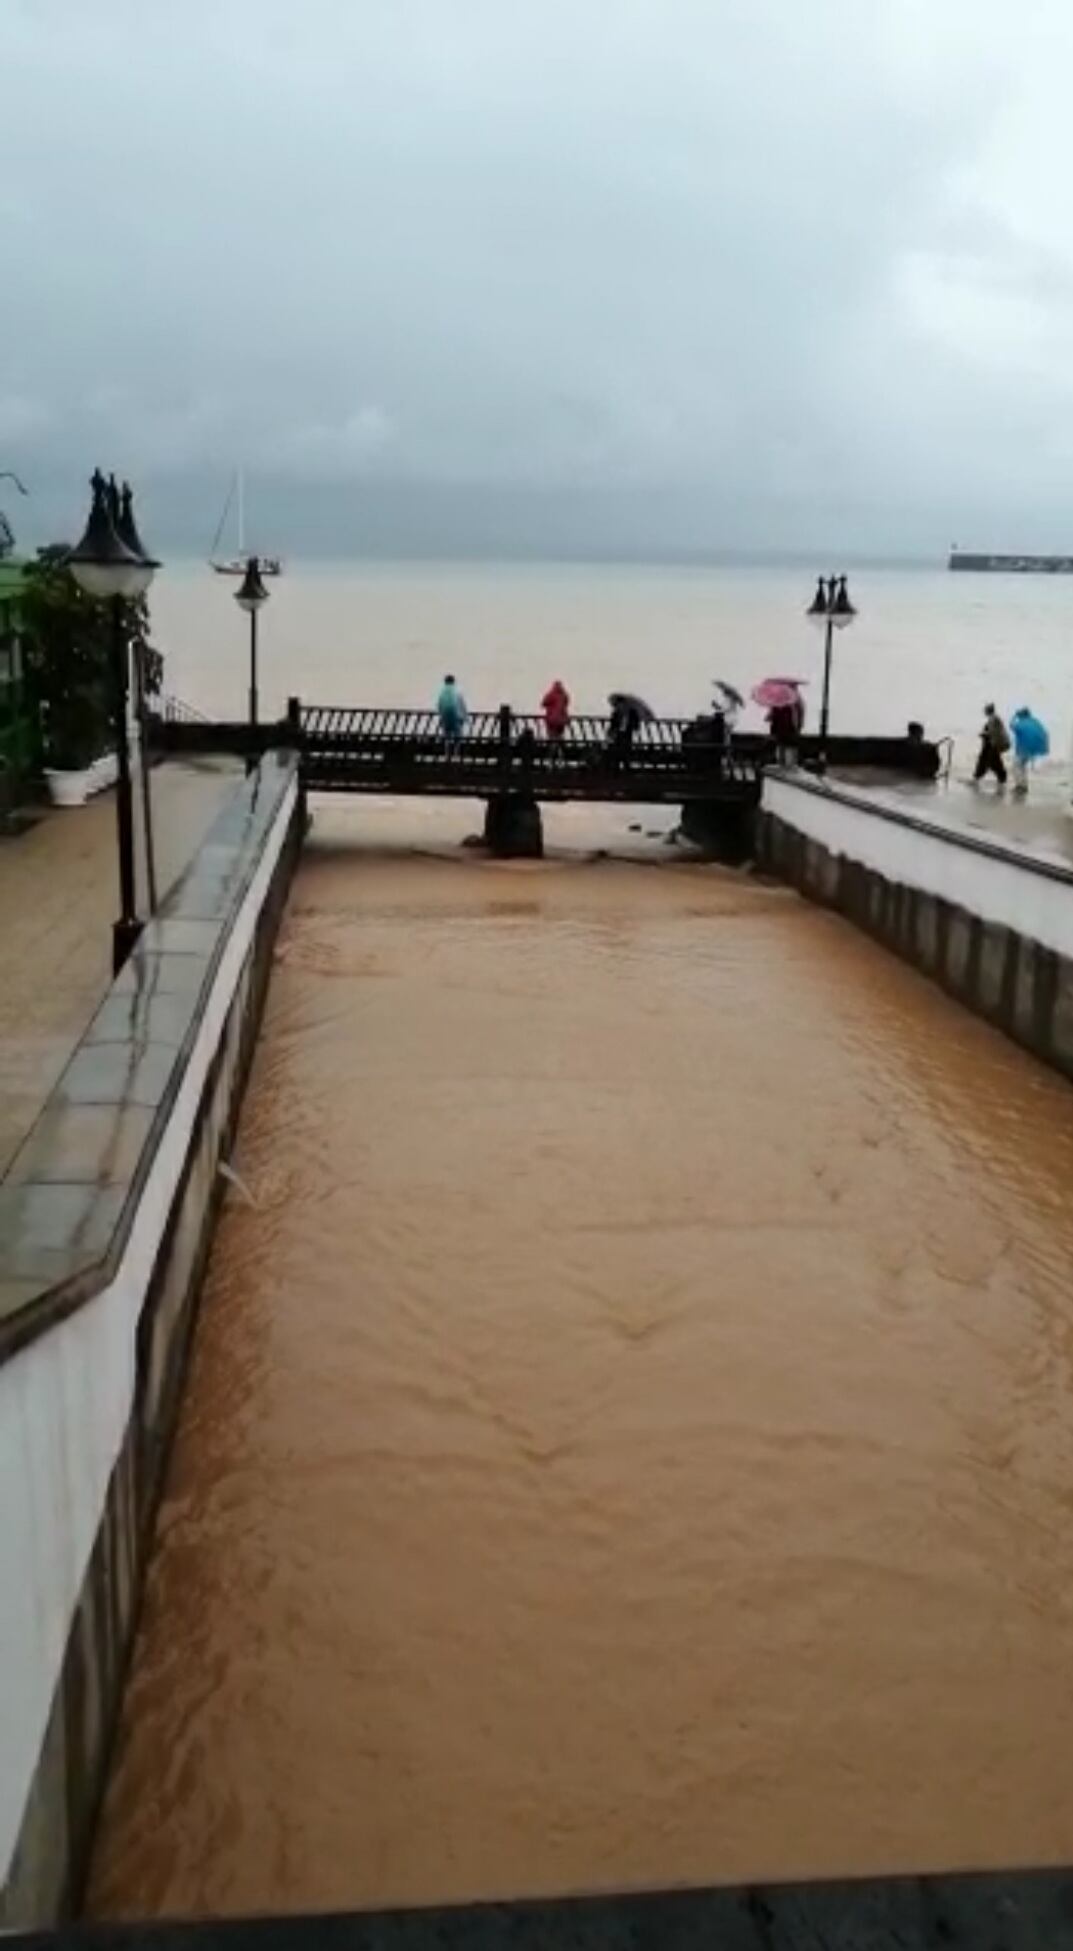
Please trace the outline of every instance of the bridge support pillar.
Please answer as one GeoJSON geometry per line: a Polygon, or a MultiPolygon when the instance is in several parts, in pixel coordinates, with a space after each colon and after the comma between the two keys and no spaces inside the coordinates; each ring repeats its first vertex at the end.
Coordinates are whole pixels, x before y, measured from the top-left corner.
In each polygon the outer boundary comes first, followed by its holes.
{"type": "Polygon", "coordinates": [[[692,801],[682,805],[680,827],[684,836],[714,858],[728,865],[740,865],[752,857],[755,849],[755,810],[754,806],[720,801],[692,801]]]}
{"type": "Polygon", "coordinates": [[[532,795],[518,792],[506,792],[495,795],[487,801],[483,839],[491,854],[498,858],[541,858],[543,854],[543,831],[540,807],[532,795]]]}

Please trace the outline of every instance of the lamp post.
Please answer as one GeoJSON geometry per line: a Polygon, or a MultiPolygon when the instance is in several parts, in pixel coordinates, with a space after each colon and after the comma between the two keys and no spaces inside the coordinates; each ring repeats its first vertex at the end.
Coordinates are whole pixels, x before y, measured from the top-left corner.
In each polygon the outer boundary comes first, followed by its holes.
{"type": "MultiPolygon", "coordinates": [[[[236,604],[249,615],[250,625],[249,723],[252,731],[256,729],[258,722],[258,614],[270,595],[261,576],[258,556],[250,556],[248,560],[242,583],[235,593],[236,604]]],[[[247,770],[251,769],[256,759],[251,748],[247,770]]]]}
{"type": "Polygon", "coordinates": [[[825,632],[824,666],[819,735],[820,742],[819,763],[821,771],[826,770],[833,635],[834,630],[849,627],[857,613],[848,595],[847,576],[831,576],[827,578],[819,577],[814,598],[806,613],[810,621],[825,632]]]}
{"type": "MultiPolygon", "coordinates": [[[[158,902],[147,734],[148,718],[145,683],[144,640],[139,636],[133,661],[135,694],[135,715],[138,727],[138,748],[148,904],[150,915],[155,914],[158,902]]],[[[159,563],[149,556],[142,543],[133,514],[133,493],[129,482],[124,481],[120,490],[116,531],[126,546],[146,564],[151,573],[145,584],[146,589],[159,563]]]]}
{"type": "Polygon", "coordinates": [[[120,912],[113,926],[113,974],[120,973],[143,927],[136,910],[133,821],[127,712],[129,677],[123,603],[144,594],[158,565],[142,552],[138,553],[116,530],[122,511],[114,479],[108,484],[98,468],[91,479],[92,502],[83,537],[65,560],[79,586],[92,599],[110,603],[112,624],[111,657],[112,700],[117,764],[116,798],[120,912]]]}

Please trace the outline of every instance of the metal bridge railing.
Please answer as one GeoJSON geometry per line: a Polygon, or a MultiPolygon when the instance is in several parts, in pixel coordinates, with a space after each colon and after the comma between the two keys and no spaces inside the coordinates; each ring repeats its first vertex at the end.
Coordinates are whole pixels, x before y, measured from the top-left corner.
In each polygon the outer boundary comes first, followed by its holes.
{"type": "MultiPolygon", "coordinates": [[[[299,705],[300,730],[308,739],[323,736],[355,739],[443,739],[438,713],[430,709],[327,706],[299,705]]],[[[510,712],[507,722],[514,739],[527,732],[543,743],[567,747],[609,744],[612,721],[606,716],[578,714],[570,719],[560,739],[549,739],[542,715],[510,712]]],[[[682,718],[660,718],[643,723],[633,734],[632,743],[638,750],[681,749],[683,738],[695,721],[682,718]]],[[[504,722],[503,711],[479,711],[469,716],[460,742],[468,746],[501,739],[504,722]]]]}
{"type": "Polygon", "coordinates": [[[166,723],[206,723],[210,722],[204,713],[187,704],[181,699],[169,694],[161,697],[152,714],[161,717],[166,723]]]}
{"type": "Polygon", "coordinates": [[[541,715],[513,713],[509,708],[472,714],[459,738],[447,737],[435,710],[304,705],[293,702],[289,720],[303,752],[303,776],[314,790],[467,791],[475,793],[533,789],[554,797],[589,796],[639,797],[642,784],[651,787],[654,797],[671,797],[681,787],[745,794],[756,789],[760,766],[757,753],[737,751],[728,740],[707,738],[705,721],[662,719],[647,721],[625,737],[609,718],[583,714],[573,717],[561,736],[550,736],[541,715]]]}

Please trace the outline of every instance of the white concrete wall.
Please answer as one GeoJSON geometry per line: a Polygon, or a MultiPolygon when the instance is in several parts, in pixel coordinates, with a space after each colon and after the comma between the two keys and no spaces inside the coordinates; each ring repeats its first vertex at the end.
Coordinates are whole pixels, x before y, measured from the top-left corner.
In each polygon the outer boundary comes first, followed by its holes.
{"type": "Polygon", "coordinates": [[[291,782],[225,947],[178,1095],[143,1192],[120,1265],[110,1286],[0,1367],[0,1887],[9,1873],[72,1622],[134,1400],[136,1336],[139,1316],[186,1158],[202,1093],[292,818],[297,785],[291,782]]]}
{"type": "Polygon", "coordinates": [[[767,775],[763,787],[762,810],[838,855],[854,860],[890,879],[937,895],[988,922],[1001,924],[1067,957],[1073,956],[1073,887],[1045,873],[1029,859],[1011,860],[999,850],[984,852],[960,843],[955,832],[946,835],[884,817],[860,795],[836,786],[815,791],[795,785],[792,779],[767,775]]]}

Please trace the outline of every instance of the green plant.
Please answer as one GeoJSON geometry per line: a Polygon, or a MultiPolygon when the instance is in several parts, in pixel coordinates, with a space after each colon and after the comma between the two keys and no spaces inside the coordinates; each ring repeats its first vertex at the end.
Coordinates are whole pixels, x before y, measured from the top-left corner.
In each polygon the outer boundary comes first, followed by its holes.
{"type": "Polygon", "coordinates": [[[5,715],[2,709],[3,699],[0,695],[0,767],[12,788],[33,773],[40,765],[41,750],[36,722],[32,716],[24,710],[12,709],[5,715]]]}
{"type": "MultiPolygon", "coordinates": [[[[26,694],[39,724],[45,765],[57,769],[83,769],[112,744],[113,701],[111,672],[113,619],[111,605],[91,600],[79,587],[65,565],[63,544],[43,549],[27,571],[21,605],[26,694]]],[[[142,658],[147,690],[158,690],[162,679],[162,661],[149,643],[149,615],[144,598],[123,606],[122,615],[128,654],[142,658]]]]}

